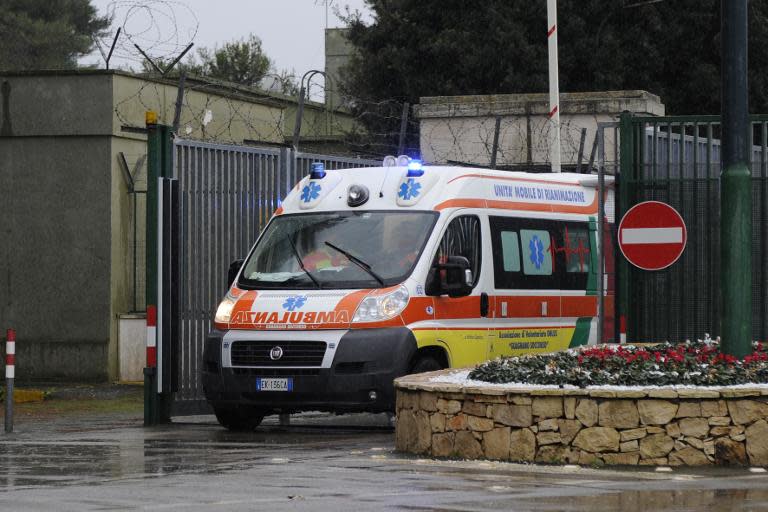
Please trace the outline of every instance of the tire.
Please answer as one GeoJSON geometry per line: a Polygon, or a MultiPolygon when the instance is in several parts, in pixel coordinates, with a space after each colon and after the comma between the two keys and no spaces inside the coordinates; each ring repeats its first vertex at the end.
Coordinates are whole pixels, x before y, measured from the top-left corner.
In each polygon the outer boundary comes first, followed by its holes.
{"type": "Polygon", "coordinates": [[[252,432],[259,426],[265,416],[265,412],[257,409],[241,408],[234,409],[214,408],[215,415],[219,423],[230,431],[247,432],[252,432]]]}
{"type": "Polygon", "coordinates": [[[410,370],[410,374],[415,374],[428,372],[440,370],[444,368],[441,362],[431,356],[421,356],[415,361],[410,370]]]}

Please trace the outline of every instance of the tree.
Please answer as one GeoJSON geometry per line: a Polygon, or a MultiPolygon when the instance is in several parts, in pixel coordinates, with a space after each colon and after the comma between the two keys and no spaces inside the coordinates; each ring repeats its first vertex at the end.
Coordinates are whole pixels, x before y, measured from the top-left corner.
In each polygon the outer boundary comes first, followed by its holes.
{"type": "Polygon", "coordinates": [[[97,11],[88,0],[0,0],[0,69],[17,70],[77,68],[77,58],[89,53],[92,49],[94,38],[103,34],[110,22],[109,18],[97,16],[97,11]]]}
{"type": "MultiPolygon", "coordinates": [[[[374,22],[366,27],[359,15],[347,13],[348,38],[357,51],[346,68],[344,90],[364,108],[386,100],[417,103],[420,96],[547,92],[546,2],[522,0],[365,0],[373,14],[374,22]]],[[[559,0],[558,19],[560,90],[566,92],[641,89],[660,95],[670,114],[719,113],[720,95],[720,0],[671,0],[655,2],[588,0],[559,0]]],[[[768,0],[752,0],[749,5],[750,110],[757,113],[768,110],[768,93],[762,85],[768,77],[768,47],[764,43],[768,34],[768,0]]],[[[397,131],[398,117],[370,116],[363,119],[377,131],[397,131]]]]}
{"type": "MultiPolygon", "coordinates": [[[[196,53],[177,65],[169,74],[177,77],[182,70],[190,75],[196,75],[277,92],[288,95],[295,95],[299,92],[295,74],[284,70],[279,73],[275,70],[269,57],[264,53],[261,40],[256,36],[252,34],[246,39],[240,39],[225,43],[222,47],[206,48],[199,48],[196,53]]],[[[145,60],[142,64],[143,71],[150,73],[157,72],[153,65],[145,60]]],[[[166,60],[156,60],[155,64],[164,71],[171,62],[166,60]]]]}
{"type": "MultiPolygon", "coordinates": [[[[241,39],[225,43],[222,47],[202,48],[197,49],[197,57],[190,55],[185,62],[177,64],[173,74],[177,75],[181,71],[185,71],[189,74],[213,78],[249,86],[256,86],[264,78],[271,66],[271,62],[268,56],[263,52],[261,40],[256,36],[251,34],[247,39],[241,39]]],[[[156,59],[155,64],[164,71],[171,61],[156,59]]],[[[145,60],[142,64],[144,72],[155,72],[155,67],[145,60]]]]}
{"type": "Polygon", "coordinates": [[[256,86],[262,79],[271,67],[271,61],[263,51],[261,39],[252,34],[247,38],[226,43],[220,48],[216,47],[212,50],[205,48],[199,49],[197,53],[200,59],[200,74],[223,80],[245,85],[256,86]]]}

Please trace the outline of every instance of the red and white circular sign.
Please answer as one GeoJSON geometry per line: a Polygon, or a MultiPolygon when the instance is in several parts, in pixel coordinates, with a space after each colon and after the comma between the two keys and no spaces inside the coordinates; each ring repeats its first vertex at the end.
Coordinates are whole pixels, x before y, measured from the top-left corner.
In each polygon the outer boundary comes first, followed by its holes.
{"type": "Polygon", "coordinates": [[[687,232],[685,224],[679,213],[668,204],[656,201],[646,201],[638,204],[629,209],[623,217],[619,225],[619,246],[626,259],[636,267],[646,270],[659,270],[669,267],[679,258],[685,247],[687,239],[687,232]]]}

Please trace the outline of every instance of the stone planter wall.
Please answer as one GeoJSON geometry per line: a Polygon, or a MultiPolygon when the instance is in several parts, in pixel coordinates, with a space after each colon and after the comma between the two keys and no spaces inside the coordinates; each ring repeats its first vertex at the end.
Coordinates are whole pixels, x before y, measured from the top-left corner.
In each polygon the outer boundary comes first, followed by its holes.
{"type": "Polygon", "coordinates": [[[751,388],[650,389],[646,391],[620,391],[571,389],[477,388],[429,381],[436,373],[403,377],[396,381],[397,405],[396,447],[401,451],[438,457],[480,458],[523,462],[628,465],[768,465],[768,388],[751,388]]]}

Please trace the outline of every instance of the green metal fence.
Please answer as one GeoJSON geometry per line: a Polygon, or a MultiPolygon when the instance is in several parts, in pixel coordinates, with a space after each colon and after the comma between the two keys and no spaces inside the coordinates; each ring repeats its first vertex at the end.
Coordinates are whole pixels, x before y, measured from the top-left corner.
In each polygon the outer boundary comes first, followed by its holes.
{"type": "MultiPolygon", "coordinates": [[[[688,236],[686,249],[678,261],[665,270],[653,272],[637,269],[619,257],[619,311],[627,316],[627,332],[629,341],[676,341],[699,338],[708,332],[714,336],[720,334],[720,210],[729,206],[720,204],[720,117],[715,116],[636,117],[626,114],[621,119],[621,172],[619,181],[617,222],[628,208],[642,201],[655,200],[670,204],[681,214],[687,226],[688,236]]],[[[751,161],[753,188],[752,253],[753,339],[768,340],[768,115],[752,116],[752,140],[751,161]]]]}

